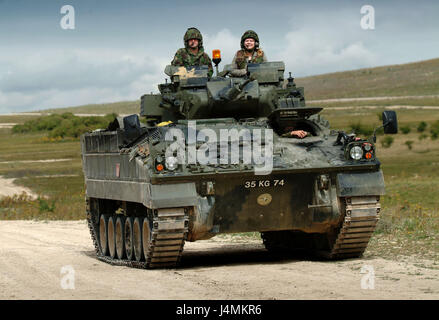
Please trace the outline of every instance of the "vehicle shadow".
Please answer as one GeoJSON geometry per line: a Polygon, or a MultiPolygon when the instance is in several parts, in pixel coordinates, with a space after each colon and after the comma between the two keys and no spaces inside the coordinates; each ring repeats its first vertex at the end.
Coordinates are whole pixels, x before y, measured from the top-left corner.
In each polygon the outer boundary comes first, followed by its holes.
{"type": "Polygon", "coordinates": [[[316,260],[317,258],[308,252],[302,250],[298,250],[286,253],[279,254],[271,253],[262,247],[258,247],[252,244],[238,244],[236,245],[232,245],[222,246],[218,248],[201,249],[184,251],[181,260],[179,268],[181,269],[185,269],[201,267],[214,267],[238,265],[261,264],[278,264],[305,261],[316,260]]]}
{"type": "MultiPolygon", "coordinates": [[[[309,261],[327,263],[334,263],[338,261],[329,260],[311,251],[300,249],[282,253],[271,253],[262,246],[251,244],[236,243],[238,244],[223,245],[216,247],[210,247],[205,249],[199,248],[192,248],[183,252],[178,269],[187,269],[215,267],[243,265],[260,264],[284,264],[298,262],[309,261]]],[[[95,251],[91,250],[89,251],[82,251],[83,254],[98,261],[95,251]]],[[[343,260],[354,260],[355,258],[343,260]]]]}

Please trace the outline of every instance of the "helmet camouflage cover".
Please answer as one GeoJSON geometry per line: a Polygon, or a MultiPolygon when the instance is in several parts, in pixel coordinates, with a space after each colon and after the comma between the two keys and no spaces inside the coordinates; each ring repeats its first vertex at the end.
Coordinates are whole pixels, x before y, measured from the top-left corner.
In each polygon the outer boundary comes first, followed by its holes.
{"type": "Polygon", "coordinates": [[[241,40],[241,48],[244,49],[245,49],[244,44],[245,39],[251,38],[255,40],[255,48],[256,50],[259,46],[259,38],[256,32],[252,30],[248,30],[242,35],[241,40]]]}
{"type": "Polygon", "coordinates": [[[199,42],[198,47],[202,47],[203,46],[202,39],[203,41],[201,33],[197,28],[193,27],[189,28],[188,28],[184,36],[184,43],[186,48],[188,45],[188,41],[191,39],[197,39],[199,42]]]}

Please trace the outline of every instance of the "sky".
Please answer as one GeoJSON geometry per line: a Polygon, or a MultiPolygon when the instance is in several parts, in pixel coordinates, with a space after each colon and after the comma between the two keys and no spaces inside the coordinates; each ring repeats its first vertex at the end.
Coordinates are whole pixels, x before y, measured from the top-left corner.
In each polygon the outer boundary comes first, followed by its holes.
{"type": "Polygon", "coordinates": [[[298,77],[391,64],[398,64],[435,58],[439,57],[439,0],[406,1],[402,0],[352,0],[340,1],[250,0],[235,1],[223,0],[149,1],[129,0],[123,1],[105,0],[0,0],[0,114],[98,103],[134,100],[146,93],[158,91],[157,85],[165,80],[164,68],[172,59],[176,51],[183,46],[183,36],[187,28],[195,26],[202,32],[205,51],[210,55],[213,49],[220,49],[222,53],[220,68],[231,61],[240,44],[240,36],[248,29],[255,30],[259,35],[261,47],[270,61],[285,61],[287,71],[298,77]],[[374,29],[362,29],[361,22],[367,14],[360,10],[365,4],[374,8],[374,29]],[[74,7],[74,29],[63,29],[60,22],[66,19],[66,12],[60,13],[64,4],[74,7]]]}

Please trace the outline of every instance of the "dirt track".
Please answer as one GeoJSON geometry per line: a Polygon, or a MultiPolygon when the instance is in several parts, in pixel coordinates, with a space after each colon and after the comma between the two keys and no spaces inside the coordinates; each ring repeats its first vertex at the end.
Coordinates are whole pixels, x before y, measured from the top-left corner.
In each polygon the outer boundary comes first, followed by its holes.
{"type": "Polygon", "coordinates": [[[9,178],[4,178],[0,175],[0,198],[9,196],[10,197],[24,193],[25,193],[32,198],[36,199],[37,195],[34,193],[28,188],[23,187],[19,186],[14,183],[15,179],[13,178],[7,179],[9,178]]]}
{"type": "Polygon", "coordinates": [[[439,299],[439,266],[432,261],[393,261],[369,257],[340,262],[313,261],[305,257],[276,258],[268,254],[259,241],[233,243],[224,239],[186,243],[181,268],[166,270],[144,270],[112,266],[96,260],[85,221],[67,222],[0,221],[0,299],[225,299],[419,299],[439,299]],[[375,271],[375,290],[362,290],[360,269],[363,265],[372,265],[375,271]],[[61,267],[71,264],[75,271],[75,290],[61,289],[61,267]]]}

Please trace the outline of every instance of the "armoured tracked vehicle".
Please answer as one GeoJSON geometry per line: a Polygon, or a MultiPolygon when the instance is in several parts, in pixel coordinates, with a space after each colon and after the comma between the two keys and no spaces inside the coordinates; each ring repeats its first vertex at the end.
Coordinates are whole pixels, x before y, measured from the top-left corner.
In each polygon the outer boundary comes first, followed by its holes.
{"type": "MultiPolygon", "coordinates": [[[[269,62],[258,64],[249,64],[247,76],[240,78],[227,77],[228,68],[218,76],[207,77],[207,67],[184,68],[168,66],[165,71],[171,81],[158,85],[160,94],[148,94],[141,97],[140,116],[146,117],[146,124],[140,122],[138,115],[118,118],[105,129],[84,134],[81,138],[83,166],[86,187],[87,219],[98,258],[111,264],[150,268],[176,266],[181,258],[185,241],[207,239],[221,233],[259,232],[267,249],[278,253],[300,248],[311,250],[332,259],[361,257],[380,217],[380,196],[384,194],[384,182],[379,160],[376,156],[375,135],[365,140],[341,131],[330,130],[328,121],[319,115],[322,108],[306,106],[303,88],[297,87],[292,77],[284,79],[284,62],[269,62]],[[290,135],[291,130],[304,130],[309,134],[301,140],[290,135]],[[263,159],[270,165],[262,171],[263,159]],[[255,157],[255,151],[259,145],[260,157],[255,157]]],[[[383,114],[384,133],[397,133],[396,113],[386,110],[383,114]]]]}

